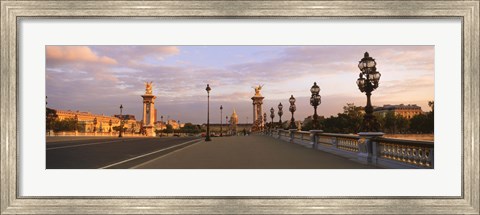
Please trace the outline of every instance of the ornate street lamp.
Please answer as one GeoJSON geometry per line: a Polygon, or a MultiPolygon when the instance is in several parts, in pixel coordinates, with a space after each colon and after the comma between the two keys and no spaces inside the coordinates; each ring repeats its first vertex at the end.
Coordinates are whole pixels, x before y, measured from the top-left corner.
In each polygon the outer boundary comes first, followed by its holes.
{"type": "Polygon", "coordinates": [[[374,59],[370,57],[368,52],[364,52],[364,57],[359,62],[358,67],[361,71],[357,80],[357,85],[360,91],[366,93],[367,99],[367,104],[365,107],[365,113],[362,127],[363,126],[362,130],[369,131],[378,131],[379,127],[378,123],[375,118],[373,114],[373,107],[371,104],[371,92],[375,90],[378,86],[381,75],[376,69],[376,63],[374,59]]]}
{"type": "Polygon", "coordinates": [[[205,141],[211,141],[210,135],[209,122],[209,93],[211,90],[211,89],[208,83],[206,88],[207,94],[207,126],[206,137],[205,141]]]}
{"type": "Polygon", "coordinates": [[[297,129],[296,125],[295,124],[294,113],[296,110],[295,102],[296,100],[293,96],[292,94],[289,100],[290,104],[290,105],[289,109],[292,115],[290,125],[290,129],[297,129]]]}
{"type": "Polygon", "coordinates": [[[283,110],[281,109],[283,109],[283,105],[280,103],[279,102],[278,109],[279,121],[279,125],[282,129],[283,128],[282,123],[282,122],[281,118],[283,114],[283,110]]]}
{"type": "Polygon", "coordinates": [[[119,137],[123,137],[122,133],[123,129],[123,119],[122,121],[123,115],[122,117],[123,113],[123,106],[121,103],[120,108],[120,129],[118,138],[119,137]]]}
{"type": "Polygon", "coordinates": [[[223,107],[221,104],[220,108],[221,114],[221,119],[220,117],[221,121],[220,135],[222,138],[223,134],[223,121],[222,123],[223,118],[223,114],[222,109],[223,111],[223,107]]]}
{"type": "Polygon", "coordinates": [[[275,115],[274,113],[274,109],[275,108],[271,107],[270,112],[271,121],[270,130],[273,130],[273,119],[275,115]]]}
{"type": "Polygon", "coordinates": [[[264,111],[263,118],[263,129],[265,133],[266,130],[266,125],[267,115],[264,111]]]}
{"type": "Polygon", "coordinates": [[[93,131],[96,132],[96,128],[97,122],[98,122],[96,116],[93,121],[94,127],[93,131]]]}
{"type": "Polygon", "coordinates": [[[161,126],[163,127],[160,127],[164,129],[161,129],[161,134],[160,134],[162,138],[163,136],[163,132],[165,128],[166,130],[166,125],[163,119],[164,118],[163,114],[161,117],[161,124],[162,122],[161,126]]]}
{"type": "Polygon", "coordinates": [[[318,122],[317,108],[320,103],[321,105],[321,96],[319,95],[320,89],[320,87],[314,81],[314,85],[313,85],[310,90],[312,95],[311,94],[310,103],[314,108],[313,123],[313,129],[319,129],[318,122]]]}

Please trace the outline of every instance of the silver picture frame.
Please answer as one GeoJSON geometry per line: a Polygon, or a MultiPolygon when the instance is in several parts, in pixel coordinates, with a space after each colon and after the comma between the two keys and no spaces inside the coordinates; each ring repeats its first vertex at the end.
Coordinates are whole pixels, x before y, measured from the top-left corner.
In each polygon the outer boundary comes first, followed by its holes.
{"type": "Polygon", "coordinates": [[[191,1],[89,1],[85,0],[73,1],[19,1],[1,0],[1,72],[0,91],[1,111],[0,115],[1,197],[0,214],[331,214],[335,213],[354,214],[479,214],[479,169],[480,78],[479,65],[479,1],[360,1],[191,1]],[[76,18],[100,17],[105,18],[125,17],[130,18],[141,17],[198,18],[309,18],[313,17],[354,19],[359,18],[461,18],[462,22],[462,177],[462,192],[460,197],[298,197],[150,197],[67,197],[61,198],[23,197],[18,194],[19,135],[18,130],[18,88],[19,84],[18,71],[18,20],[37,17],[76,18]]]}

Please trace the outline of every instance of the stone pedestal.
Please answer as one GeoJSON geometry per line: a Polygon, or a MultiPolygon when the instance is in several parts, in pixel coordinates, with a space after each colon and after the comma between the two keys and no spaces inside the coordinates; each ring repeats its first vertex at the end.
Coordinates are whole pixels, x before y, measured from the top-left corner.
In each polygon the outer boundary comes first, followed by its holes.
{"type": "Polygon", "coordinates": [[[380,132],[361,132],[357,134],[361,137],[358,141],[358,159],[361,163],[368,164],[376,164],[377,162],[377,154],[378,156],[377,149],[378,151],[376,144],[373,144],[372,139],[372,138],[376,137],[380,137],[384,135],[384,133],[380,132]]]}
{"type": "Polygon", "coordinates": [[[316,135],[320,133],[323,133],[323,130],[310,130],[310,134],[311,140],[312,148],[315,149],[317,148],[318,140],[316,135]]]}
{"type": "Polygon", "coordinates": [[[152,136],[152,137],[156,136],[155,129],[153,126],[146,126],[144,127],[145,131],[145,135],[148,136],[152,136]]]}

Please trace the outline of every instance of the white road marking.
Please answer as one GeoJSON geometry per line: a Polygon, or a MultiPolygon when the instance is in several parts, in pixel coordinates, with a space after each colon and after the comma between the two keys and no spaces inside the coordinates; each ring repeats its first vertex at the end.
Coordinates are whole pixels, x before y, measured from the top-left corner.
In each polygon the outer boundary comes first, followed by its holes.
{"type": "MultiPolygon", "coordinates": [[[[185,147],[170,153],[164,155],[151,160],[145,162],[135,166],[128,168],[131,169],[136,169],[140,167],[141,166],[146,165],[159,159],[173,154],[181,151],[190,147],[194,146],[196,144],[191,144],[193,145],[187,146],[185,147]]],[[[197,141],[199,141],[200,142],[204,140],[202,139],[201,139],[197,141]]]]}
{"type": "MultiPolygon", "coordinates": [[[[45,150],[50,150],[59,149],[68,148],[79,147],[93,145],[101,144],[106,143],[116,142],[123,141],[128,141],[124,139],[120,140],[117,140],[101,142],[90,143],[84,144],[80,144],[64,146],[54,147],[48,148],[45,150]]],[[[133,138],[132,140],[134,140],[133,138]]]]}
{"type": "Polygon", "coordinates": [[[177,147],[187,144],[192,142],[202,140],[200,139],[193,139],[195,140],[188,141],[184,143],[177,145],[172,146],[164,149],[162,149],[152,152],[138,156],[125,160],[115,163],[99,168],[100,169],[104,169],[121,164],[140,158],[153,154],[160,152],[177,147]]]}

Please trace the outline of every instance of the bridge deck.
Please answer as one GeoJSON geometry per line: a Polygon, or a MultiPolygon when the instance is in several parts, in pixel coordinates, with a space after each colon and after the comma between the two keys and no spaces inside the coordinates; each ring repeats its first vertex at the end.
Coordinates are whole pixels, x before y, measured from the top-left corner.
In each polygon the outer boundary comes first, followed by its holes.
{"type": "Polygon", "coordinates": [[[335,155],[279,140],[266,136],[237,136],[235,137],[215,137],[209,142],[203,141],[150,161],[135,167],[144,169],[155,168],[178,169],[372,169],[377,167],[361,164],[335,155]]]}

